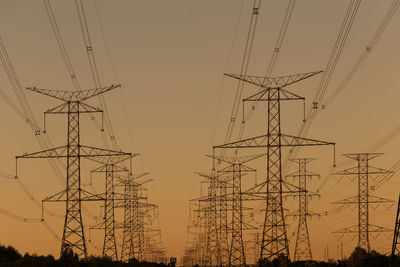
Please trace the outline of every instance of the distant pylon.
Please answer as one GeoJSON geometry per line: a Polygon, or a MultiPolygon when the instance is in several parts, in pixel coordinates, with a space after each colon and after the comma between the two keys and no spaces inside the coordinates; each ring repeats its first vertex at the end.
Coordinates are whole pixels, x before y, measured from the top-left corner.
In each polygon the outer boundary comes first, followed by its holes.
{"type": "Polygon", "coordinates": [[[400,241],[400,201],[400,195],[399,193],[399,197],[397,210],[395,224],[393,240],[392,249],[391,255],[392,257],[400,253],[400,247],[399,249],[400,241]]]}
{"type": "Polygon", "coordinates": [[[206,201],[207,205],[206,212],[206,248],[204,262],[205,260],[205,266],[217,266],[221,265],[221,259],[219,239],[218,215],[217,206],[217,199],[218,179],[217,175],[214,169],[213,169],[211,174],[207,174],[196,172],[201,176],[207,178],[209,183],[208,189],[208,193],[206,201]]]}
{"type": "Polygon", "coordinates": [[[222,266],[228,266],[229,262],[229,243],[228,234],[229,230],[228,223],[228,204],[227,195],[228,181],[222,177],[218,177],[219,189],[218,202],[219,224],[219,238],[221,261],[222,266]]]}
{"type": "Polygon", "coordinates": [[[133,223],[131,194],[132,190],[132,185],[131,181],[127,179],[127,180],[123,182],[124,190],[124,204],[123,202],[124,207],[123,211],[124,217],[122,235],[123,235],[122,239],[121,252],[121,262],[127,262],[134,257],[133,231],[132,227],[133,223]]]}
{"type": "Polygon", "coordinates": [[[376,205],[394,202],[390,200],[370,195],[370,183],[369,179],[371,175],[378,175],[391,173],[391,171],[369,166],[369,160],[373,159],[381,155],[381,153],[360,153],[356,154],[345,154],[344,156],[357,161],[357,166],[334,174],[335,175],[350,175],[357,176],[358,190],[358,196],[347,198],[343,200],[335,202],[332,204],[347,205],[358,205],[358,223],[356,226],[348,227],[342,230],[336,231],[333,233],[340,233],[344,234],[351,233],[358,233],[358,246],[367,250],[370,251],[370,242],[369,237],[372,232],[379,233],[393,231],[390,229],[379,226],[371,225],[369,221],[369,207],[372,205],[376,205]]]}
{"type": "Polygon", "coordinates": [[[291,215],[298,217],[298,223],[296,240],[294,256],[294,261],[301,261],[312,260],[312,255],[311,246],[308,227],[307,218],[313,215],[309,212],[308,205],[309,198],[315,196],[319,195],[308,191],[307,186],[307,179],[320,175],[318,175],[307,171],[307,164],[315,159],[303,158],[298,159],[294,159],[293,161],[298,163],[298,172],[286,176],[288,177],[297,178],[299,190],[298,194],[299,200],[298,211],[291,215]]]}
{"type": "Polygon", "coordinates": [[[229,252],[229,259],[228,266],[246,266],[246,259],[243,236],[244,223],[243,222],[243,213],[242,190],[241,184],[242,182],[242,173],[249,172],[254,172],[255,170],[246,166],[244,164],[260,157],[265,156],[265,153],[248,156],[237,156],[233,157],[223,156],[211,156],[215,159],[229,164],[230,165],[218,171],[218,173],[231,173],[232,180],[231,185],[232,183],[232,220],[230,229],[231,235],[231,242],[229,252]]]}
{"type": "MultiPolygon", "coordinates": [[[[115,162],[111,164],[106,164],[99,167],[93,170],[92,169],[92,173],[105,173],[106,178],[105,182],[104,207],[104,216],[102,221],[95,225],[90,228],[93,229],[104,229],[104,238],[102,256],[105,257],[109,257],[114,260],[118,260],[117,246],[116,241],[115,234],[115,230],[117,227],[115,220],[115,213],[114,209],[115,207],[114,203],[116,199],[115,187],[114,178],[114,174],[118,172],[128,172],[128,169],[120,167],[116,164],[121,162],[115,162]]],[[[137,154],[133,155],[136,156],[137,154]]]]}
{"type": "Polygon", "coordinates": [[[134,246],[135,248],[134,239],[134,229],[133,207],[136,200],[133,195],[133,188],[135,184],[138,185],[138,184],[143,185],[143,184],[151,181],[151,179],[144,181],[138,182],[137,179],[144,177],[150,173],[146,173],[136,174],[129,174],[118,178],[119,182],[117,185],[123,186],[124,190],[122,206],[123,208],[124,220],[122,226],[122,234],[121,257],[121,261],[126,262],[130,259],[135,258],[135,253],[134,246]]]}
{"type": "Polygon", "coordinates": [[[81,178],[80,174],[81,168],[80,164],[81,158],[85,158],[93,160],[106,157],[111,164],[114,160],[119,161],[124,158],[129,158],[132,154],[119,151],[115,151],[87,146],[80,144],[80,113],[89,113],[104,112],[99,109],[86,104],[85,101],[115,88],[120,87],[120,85],[112,85],[107,87],[78,91],[64,91],[45,89],[33,87],[26,89],[63,101],[63,103],[54,108],[47,110],[44,114],[68,114],[67,145],[29,154],[25,154],[15,158],[66,158],[67,162],[67,170],[66,189],[43,200],[43,202],[66,202],[66,211],[60,255],[62,256],[65,252],[71,250],[78,254],[79,257],[83,256],[87,257],[87,251],[81,212],[81,201],[87,201],[104,200],[104,198],[97,196],[86,191],[81,188],[81,178]]]}
{"type": "Polygon", "coordinates": [[[304,100],[306,99],[293,93],[283,88],[292,84],[308,78],[320,73],[321,71],[273,78],[247,75],[226,74],[226,75],[245,82],[255,85],[259,88],[263,88],[259,92],[244,99],[243,102],[254,101],[266,101],[268,105],[267,134],[230,143],[216,146],[213,148],[220,148],[224,149],[229,148],[235,149],[242,148],[258,148],[263,147],[267,149],[267,176],[265,182],[261,183],[256,191],[265,190],[267,200],[266,202],[265,217],[261,241],[260,258],[270,260],[282,253],[289,258],[289,249],[282,197],[285,187],[285,193],[294,193],[298,191],[283,181],[282,176],[282,157],[281,153],[282,147],[301,146],[334,145],[334,143],[287,135],[281,133],[280,105],[283,100],[304,100]]]}

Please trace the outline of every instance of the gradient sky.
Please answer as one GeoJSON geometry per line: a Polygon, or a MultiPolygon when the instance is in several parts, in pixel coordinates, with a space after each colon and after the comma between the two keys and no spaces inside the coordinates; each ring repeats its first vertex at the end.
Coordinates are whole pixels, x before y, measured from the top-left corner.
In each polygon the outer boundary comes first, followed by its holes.
{"type": "MultiPolygon", "coordinates": [[[[103,84],[121,83],[123,87],[105,95],[117,140],[123,150],[143,154],[133,163],[137,172],[148,171],[155,180],[149,186],[149,201],[160,206],[160,220],[164,244],[170,256],[180,256],[185,245],[189,200],[200,195],[200,179],[192,172],[209,170],[212,162],[203,155],[210,153],[212,145],[221,144],[226,131],[232,106],[236,82],[222,76],[224,72],[235,73],[239,71],[252,1],[226,0],[114,1],[98,0],[103,26],[116,72],[115,76],[107,55],[92,1],[84,1],[95,52],[103,84]]],[[[396,14],[391,23],[363,66],[343,93],[315,121],[308,136],[312,138],[336,141],[338,162],[343,161],[339,154],[365,152],[398,125],[400,69],[399,36],[400,15],[396,14]]],[[[23,85],[59,89],[73,89],[53,35],[42,1],[18,0],[0,0],[0,33],[23,85]]],[[[297,2],[277,64],[273,74],[278,76],[324,69],[327,62],[348,4],[347,0],[333,1],[310,0],[297,2]]],[[[365,48],[391,1],[363,1],[352,31],[327,93],[332,92],[365,48]]],[[[2,127],[0,143],[0,171],[13,174],[15,155],[40,150],[30,129],[9,107],[2,98],[0,106],[2,127]]],[[[42,225],[18,222],[3,215],[0,219],[0,243],[13,245],[22,252],[58,255],[60,243],[42,225]]],[[[93,87],[75,8],[73,1],[52,1],[57,20],[76,73],[84,88],[93,87]]],[[[276,39],[288,1],[263,1],[249,74],[260,75],[264,73],[276,39]]],[[[312,219],[310,226],[313,255],[318,259],[323,259],[325,246],[330,242],[330,256],[336,258],[338,241],[331,231],[356,224],[355,210],[349,210],[326,217],[312,219]]],[[[62,189],[46,161],[26,160],[19,165],[19,177],[36,199],[40,200],[62,189]]],[[[41,211],[24,193],[15,181],[4,179],[1,183],[0,207],[29,218],[40,218],[41,211]]],[[[332,209],[331,202],[357,194],[356,184],[348,179],[337,180],[331,177],[321,189],[321,199],[312,201],[310,209],[321,212],[332,209]]],[[[301,156],[320,158],[310,165],[310,169],[322,175],[321,181],[315,180],[309,183],[312,190],[319,188],[332,163],[332,152],[329,148],[303,149],[301,156]]],[[[302,105],[298,103],[284,103],[282,116],[283,132],[295,134],[302,121],[302,105]]],[[[386,154],[370,163],[377,167],[390,168],[399,158],[400,139],[396,138],[378,151],[386,154]]],[[[66,136],[65,117],[52,117],[47,120],[48,132],[56,145],[64,145],[66,136]]],[[[246,128],[246,138],[265,133],[265,106],[260,106],[246,128]]],[[[371,223],[392,228],[394,224],[395,205],[372,211],[371,223]]],[[[82,143],[101,146],[101,135],[87,117],[82,122],[82,143]]],[[[321,77],[315,77],[291,87],[295,92],[306,97],[308,107],[321,77]]],[[[41,112],[56,105],[57,101],[27,92],[38,118],[42,120],[41,112]]],[[[373,194],[397,201],[398,175],[373,194]]],[[[386,253],[392,243],[390,234],[371,241],[372,247],[386,253]]],[[[3,69],[0,69],[0,89],[15,99],[3,69]]],[[[63,219],[45,218],[58,235],[62,233],[63,219]]],[[[356,242],[346,236],[343,240],[347,256],[356,242]]],[[[64,205],[50,204],[49,208],[60,215],[65,213],[64,205]]],[[[82,172],[82,182],[88,183],[88,169],[94,164],[86,164],[82,172]]],[[[296,223],[292,219],[289,223],[289,237],[293,240],[296,223]]],[[[92,238],[101,247],[102,233],[95,233],[92,238]]],[[[88,209],[93,213],[98,213],[98,205],[89,204],[88,209]]],[[[89,245],[89,254],[99,254],[100,250],[89,245]]],[[[254,92],[254,88],[247,86],[244,95],[254,92]]],[[[95,190],[101,190],[103,184],[99,178],[95,190]]],[[[93,224],[94,220],[85,215],[84,222],[93,224]]],[[[295,208],[295,201],[288,201],[288,208],[295,208]]],[[[261,167],[259,178],[265,177],[261,167]]]]}

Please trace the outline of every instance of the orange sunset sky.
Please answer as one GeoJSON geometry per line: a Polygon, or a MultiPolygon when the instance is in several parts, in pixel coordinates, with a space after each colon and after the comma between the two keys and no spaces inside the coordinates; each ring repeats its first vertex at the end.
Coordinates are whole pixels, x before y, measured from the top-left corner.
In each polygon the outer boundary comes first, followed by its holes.
{"type": "MultiPolygon", "coordinates": [[[[223,142],[230,117],[237,81],[223,76],[223,73],[239,73],[252,4],[251,0],[207,0],[131,1],[86,0],[84,4],[102,84],[121,83],[122,88],[106,93],[105,97],[116,138],[122,150],[141,154],[133,163],[135,173],[148,171],[155,180],[148,185],[150,202],[158,204],[163,243],[169,256],[181,257],[185,246],[189,211],[189,200],[200,196],[200,179],[193,171],[210,171],[212,161],[204,156],[212,151],[212,146],[223,142]],[[100,14],[106,41],[103,37],[97,16],[95,2],[100,14]]],[[[399,125],[400,71],[399,34],[400,14],[396,13],[377,44],[355,76],[333,103],[319,114],[313,123],[307,137],[336,142],[337,171],[355,165],[339,163],[346,161],[340,154],[347,153],[368,152],[399,125]]],[[[0,34],[23,86],[73,90],[42,1],[22,0],[0,0],[0,34]]],[[[297,2],[272,76],[279,76],[325,69],[348,5],[348,0],[309,0],[297,2]]],[[[342,55],[333,76],[322,104],[337,87],[365,49],[392,1],[369,0],[362,2],[342,55]]],[[[320,174],[322,178],[309,181],[310,190],[320,191],[321,198],[311,200],[310,209],[320,214],[333,209],[332,202],[357,194],[357,185],[350,178],[326,177],[334,161],[331,147],[301,149],[299,156],[318,158],[308,169],[320,174]]],[[[2,96],[0,100],[0,172],[15,175],[15,155],[41,150],[29,126],[10,107],[2,96]]],[[[21,252],[59,255],[60,242],[40,223],[27,223],[0,215],[0,243],[14,246],[21,252]]],[[[75,1],[51,1],[58,24],[76,74],[83,88],[94,88],[74,2],[75,1]]],[[[329,245],[330,257],[338,258],[337,247],[343,240],[345,256],[350,254],[356,244],[356,236],[344,236],[341,240],[331,232],[357,223],[356,210],[347,209],[309,221],[313,257],[324,260],[324,248],[329,245]]],[[[276,41],[288,1],[280,1],[263,1],[248,74],[264,75],[276,41]]],[[[62,185],[55,176],[47,161],[35,159],[19,161],[18,174],[20,181],[37,201],[62,190],[62,185]]],[[[0,179],[0,207],[26,218],[41,218],[41,210],[28,196],[16,180],[0,179]]],[[[392,204],[371,211],[370,220],[372,224],[393,228],[400,180],[397,174],[372,194],[393,200],[392,204]]],[[[295,135],[302,123],[303,106],[300,102],[282,104],[282,132],[295,135]]],[[[370,162],[373,166],[389,169],[400,159],[400,137],[395,137],[376,151],[386,154],[370,162]]],[[[47,133],[57,147],[66,143],[66,116],[48,116],[46,123],[47,133]]],[[[101,134],[88,116],[83,115],[81,122],[81,140],[84,145],[103,146],[101,134]]],[[[248,122],[244,136],[249,137],[264,134],[266,127],[266,106],[262,103],[248,122]]],[[[29,92],[25,92],[41,125],[44,111],[59,104],[56,100],[29,92]]],[[[306,97],[306,108],[310,108],[321,74],[290,87],[293,92],[306,97]]],[[[392,232],[371,239],[371,247],[385,253],[390,251],[392,232]]],[[[0,68],[0,90],[16,103],[16,98],[3,68],[0,68]]],[[[90,233],[95,246],[88,244],[89,254],[101,254],[103,232],[90,233]]],[[[58,235],[62,235],[63,219],[46,216],[45,220],[58,235]]],[[[257,180],[265,179],[265,158],[253,163],[258,169],[257,180]]],[[[82,183],[89,183],[89,170],[96,165],[83,161],[82,183]]],[[[62,216],[65,212],[64,204],[46,204],[47,209],[62,216]]],[[[291,249],[294,243],[296,221],[288,219],[291,249]]],[[[94,179],[95,191],[101,191],[105,184],[99,174],[94,179]]],[[[99,214],[100,204],[84,204],[91,214],[99,214]]],[[[288,198],[286,208],[292,211],[296,208],[296,201],[288,198]]],[[[258,88],[246,85],[243,96],[248,96],[258,88]]],[[[84,214],[85,226],[95,223],[93,217],[84,214]]],[[[253,177],[244,177],[244,187],[252,186],[253,177]]],[[[94,105],[98,105],[97,100],[89,100],[94,105]]]]}

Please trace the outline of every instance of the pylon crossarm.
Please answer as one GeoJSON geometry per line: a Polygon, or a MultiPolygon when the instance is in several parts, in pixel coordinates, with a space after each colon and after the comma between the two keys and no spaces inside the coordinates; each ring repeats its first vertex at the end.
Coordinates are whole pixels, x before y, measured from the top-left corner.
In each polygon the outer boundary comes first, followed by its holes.
{"type": "MultiPolygon", "coordinates": [[[[242,174],[241,176],[243,177],[244,176],[248,173],[246,172],[254,172],[257,170],[245,165],[240,165],[240,170],[242,174]]],[[[217,171],[217,173],[231,173],[235,171],[235,164],[231,164],[233,165],[228,165],[228,166],[222,169],[217,171]]]]}
{"type": "MultiPolygon", "coordinates": [[[[298,210],[297,210],[293,212],[285,215],[285,217],[300,217],[298,216],[302,215],[300,211],[298,210]]],[[[321,215],[320,213],[312,212],[313,211],[309,211],[303,215],[310,217],[316,216],[320,217],[321,215]]]]}
{"type": "Polygon", "coordinates": [[[199,175],[199,176],[207,179],[212,181],[213,180],[218,179],[216,175],[212,173],[199,172],[195,171],[197,172],[193,172],[198,175],[199,175]]]}
{"type": "Polygon", "coordinates": [[[383,153],[356,153],[352,154],[344,154],[342,155],[351,159],[357,160],[360,159],[361,156],[365,156],[367,160],[371,160],[379,156],[383,155],[383,153]]]}
{"type": "Polygon", "coordinates": [[[57,193],[51,196],[47,197],[43,200],[41,201],[44,202],[64,202],[67,200],[63,198],[66,197],[66,190],[64,190],[62,191],[57,193]]]}
{"type": "MultiPolygon", "coordinates": [[[[106,167],[107,169],[107,164],[105,164],[95,169],[91,170],[92,173],[98,173],[107,172],[106,167]]],[[[113,172],[128,172],[129,170],[127,168],[123,167],[113,164],[113,172]]]]}
{"type": "Polygon", "coordinates": [[[83,145],[81,145],[81,152],[80,156],[102,164],[115,164],[119,163],[128,159],[140,155],[135,153],[134,154],[125,152],[99,148],[83,145]]]}
{"type": "Polygon", "coordinates": [[[64,101],[83,101],[95,96],[99,95],[113,89],[117,88],[121,86],[120,84],[116,84],[118,85],[113,85],[105,87],[98,88],[85,90],[75,91],[58,90],[46,89],[38,88],[34,86],[35,87],[27,87],[26,89],[45,95],[64,101]]]}
{"type": "Polygon", "coordinates": [[[282,89],[280,89],[280,96],[278,97],[272,97],[272,98],[268,96],[268,91],[272,89],[265,89],[261,91],[248,97],[243,99],[243,102],[265,101],[278,101],[301,100],[305,101],[305,97],[300,96],[289,91],[282,89]]]}
{"type": "Polygon", "coordinates": [[[265,200],[268,198],[265,196],[265,192],[264,194],[260,193],[242,193],[242,201],[256,201],[265,200]]]}
{"type": "Polygon", "coordinates": [[[394,230],[392,229],[380,226],[370,224],[369,227],[369,232],[373,232],[377,233],[384,232],[391,232],[394,230]]]}
{"type": "Polygon", "coordinates": [[[99,108],[97,108],[82,102],[79,103],[80,107],[79,112],[82,113],[94,113],[103,112],[103,110],[99,108]]]}
{"type": "Polygon", "coordinates": [[[262,154],[249,155],[243,156],[222,156],[214,155],[216,156],[210,155],[206,155],[219,161],[222,161],[229,164],[243,164],[251,161],[261,157],[267,155],[266,153],[262,153],[262,154]]]}
{"type": "MultiPolygon", "coordinates": [[[[370,204],[380,204],[389,203],[393,203],[394,201],[387,199],[370,195],[368,197],[367,203],[370,204]]],[[[355,197],[350,197],[345,199],[334,202],[331,204],[338,205],[353,204],[357,204],[359,203],[359,199],[358,196],[353,196],[355,197]]]]}
{"type": "MultiPolygon", "coordinates": [[[[391,232],[394,230],[388,228],[369,224],[368,227],[368,232],[372,233],[391,232]]],[[[351,233],[357,233],[359,232],[358,225],[354,225],[354,226],[347,227],[343,229],[332,232],[334,233],[342,234],[351,233]]]]}
{"type": "Polygon", "coordinates": [[[335,143],[334,142],[330,142],[317,140],[288,135],[282,134],[281,137],[282,146],[311,146],[330,145],[335,145],[335,143]]]}
{"type": "MultiPolygon", "coordinates": [[[[395,173],[392,171],[383,169],[370,166],[368,166],[368,175],[373,175],[386,174],[395,173]]],[[[358,167],[355,167],[351,168],[334,173],[333,175],[357,175],[359,174],[359,170],[358,167]]]]}
{"type": "Polygon", "coordinates": [[[333,202],[332,203],[333,205],[337,205],[354,204],[358,204],[358,196],[354,196],[354,197],[345,198],[345,199],[333,202]]]}
{"type": "Polygon", "coordinates": [[[256,76],[247,75],[231,74],[224,74],[227,76],[246,82],[263,88],[284,87],[313,76],[318,74],[322,72],[323,71],[315,71],[317,72],[312,72],[292,75],[286,76],[277,77],[273,77],[269,78],[270,77],[256,76]]]}
{"type": "MultiPolygon", "coordinates": [[[[44,112],[46,115],[49,114],[63,114],[74,113],[70,110],[68,108],[68,102],[65,102],[61,104],[44,112]]],[[[102,112],[104,111],[99,108],[96,108],[91,106],[87,104],[82,102],[78,102],[79,108],[75,113],[91,113],[95,113],[102,112]]]]}
{"type": "MultiPolygon", "coordinates": [[[[280,147],[297,146],[309,146],[332,145],[336,144],[333,142],[329,142],[316,140],[312,139],[293,136],[289,135],[281,134],[281,144],[268,144],[268,135],[263,135],[251,138],[241,140],[221,145],[216,146],[213,148],[258,148],[271,147],[275,147],[282,146],[280,147]]],[[[271,138],[279,136],[276,134],[270,134],[271,138]]]]}
{"type": "Polygon", "coordinates": [[[331,233],[338,234],[355,233],[358,233],[358,225],[354,225],[354,226],[347,227],[339,230],[334,231],[331,233]]]}
{"type": "Polygon", "coordinates": [[[67,157],[67,146],[62,146],[58,147],[41,151],[37,152],[29,153],[25,153],[24,155],[20,156],[16,156],[16,159],[25,158],[60,158],[67,157]]]}
{"type": "Polygon", "coordinates": [[[61,104],[44,112],[44,114],[63,114],[68,112],[66,112],[68,109],[68,104],[69,103],[65,102],[61,104]]]}
{"type": "Polygon", "coordinates": [[[144,172],[146,173],[132,174],[127,174],[122,176],[117,174],[115,176],[116,179],[120,181],[120,182],[124,184],[126,183],[130,183],[134,184],[135,183],[134,181],[138,179],[142,178],[147,175],[151,173],[148,172],[144,172]]]}
{"type": "Polygon", "coordinates": [[[106,200],[105,194],[103,193],[98,194],[94,194],[85,190],[81,189],[80,188],[81,194],[81,201],[102,201],[106,200]]]}
{"type": "Polygon", "coordinates": [[[285,181],[282,181],[282,193],[287,194],[291,194],[298,193],[302,192],[307,193],[308,191],[292,184],[285,181]]]}

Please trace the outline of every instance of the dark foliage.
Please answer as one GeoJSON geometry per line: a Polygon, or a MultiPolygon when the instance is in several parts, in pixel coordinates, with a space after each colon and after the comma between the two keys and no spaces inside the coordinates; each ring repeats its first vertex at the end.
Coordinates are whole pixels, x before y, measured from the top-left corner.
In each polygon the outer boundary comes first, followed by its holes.
{"type": "Polygon", "coordinates": [[[0,264],[3,263],[14,261],[15,261],[21,258],[21,256],[18,251],[14,248],[10,246],[6,247],[4,246],[0,246],[0,264]]]}
{"type": "MultiPolygon", "coordinates": [[[[131,259],[128,263],[124,263],[112,260],[107,258],[91,256],[87,258],[79,260],[76,254],[71,250],[66,249],[61,258],[57,260],[52,256],[42,256],[25,254],[23,257],[17,250],[10,246],[0,246],[0,267],[87,267],[167,267],[167,265],[160,263],[139,262],[135,259],[131,259]]],[[[291,262],[288,258],[282,255],[271,261],[263,260],[258,263],[259,267],[345,267],[400,267],[400,257],[396,256],[392,258],[374,251],[368,252],[361,248],[356,248],[348,258],[342,261],[331,261],[327,262],[307,261],[291,262]]]]}
{"type": "Polygon", "coordinates": [[[160,263],[139,262],[135,259],[131,259],[128,263],[124,263],[117,261],[112,261],[111,259],[107,258],[91,256],[87,258],[79,260],[78,257],[72,250],[66,249],[65,250],[61,258],[57,260],[52,256],[39,256],[34,254],[32,255],[26,254],[22,256],[11,246],[8,247],[0,246],[0,267],[76,267],[145,267],[167,267],[167,265],[160,263]]]}
{"type": "Polygon", "coordinates": [[[290,260],[283,255],[280,256],[271,261],[263,260],[258,263],[259,267],[400,267],[400,257],[396,256],[393,258],[379,253],[374,250],[368,253],[365,249],[359,248],[357,247],[348,258],[342,261],[341,260],[335,261],[330,260],[329,262],[306,261],[290,262],[290,260]]]}

